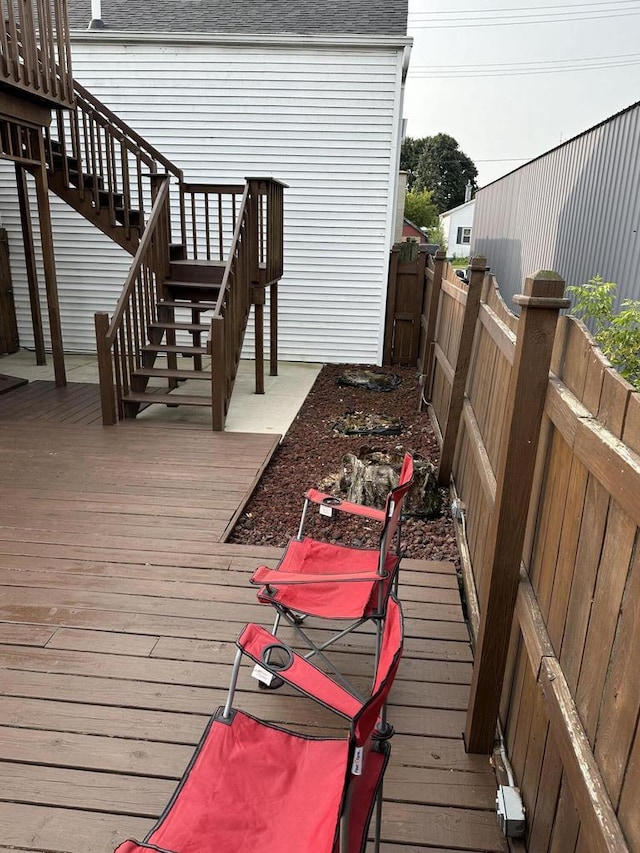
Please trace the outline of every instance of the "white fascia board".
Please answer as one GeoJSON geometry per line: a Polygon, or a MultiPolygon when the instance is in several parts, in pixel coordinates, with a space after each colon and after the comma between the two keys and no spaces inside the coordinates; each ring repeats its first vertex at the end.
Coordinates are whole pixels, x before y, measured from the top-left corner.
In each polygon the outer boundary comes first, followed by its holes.
{"type": "Polygon", "coordinates": [[[72,41],[79,43],[93,43],[91,42],[126,44],[154,43],[159,44],[210,44],[248,46],[334,47],[351,47],[365,49],[393,48],[402,49],[413,45],[413,38],[408,36],[385,36],[346,34],[333,35],[257,34],[193,33],[158,33],[123,31],[85,30],[71,30],[70,34],[72,41]]]}

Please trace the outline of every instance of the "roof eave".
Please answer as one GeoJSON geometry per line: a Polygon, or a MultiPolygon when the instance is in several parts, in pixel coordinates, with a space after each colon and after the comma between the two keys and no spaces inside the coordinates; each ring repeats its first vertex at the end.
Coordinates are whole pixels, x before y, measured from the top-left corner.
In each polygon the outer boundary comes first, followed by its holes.
{"type": "Polygon", "coordinates": [[[70,34],[73,42],[80,43],[89,43],[93,42],[127,44],[151,43],[164,44],[216,44],[282,46],[332,47],[342,46],[368,48],[387,48],[402,49],[413,44],[413,38],[405,35],[341,34],[331,34],[323,35],[283,33],[279,34],[223,33],[191,33],[159,32],[155,33],[117,30],[87,30],[73,29],[70,34]]]}

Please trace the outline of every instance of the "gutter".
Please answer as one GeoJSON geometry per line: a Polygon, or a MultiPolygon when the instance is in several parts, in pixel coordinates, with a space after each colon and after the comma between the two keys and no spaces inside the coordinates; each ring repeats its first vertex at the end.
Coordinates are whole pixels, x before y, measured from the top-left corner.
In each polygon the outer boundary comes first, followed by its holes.
{"type": "Polygon", "coordinates": [[[117,30],[87,30],[71,29],[70,34],[72,41],[79,43],[94,43],[139,44],[143,43],[176,45],[185,44],[259,46],[284,46],[313,48],[334,47],[344,46],[365,49],[393,48],[398,49],[410,48],[413,43],[413,38],[409,36],[384,36],[353,34],[325,35],[289,34],[285,33],[277,34],[187,33],[163,32],[154,33],[117,30]]]}

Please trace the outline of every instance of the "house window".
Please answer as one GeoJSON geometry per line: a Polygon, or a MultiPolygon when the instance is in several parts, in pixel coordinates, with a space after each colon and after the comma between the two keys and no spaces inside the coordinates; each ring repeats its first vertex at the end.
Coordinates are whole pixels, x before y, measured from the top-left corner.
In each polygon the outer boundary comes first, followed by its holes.
{"type": "Polygon", "coordinates": [[[457,237],[456,242],[459,244],[470,244],[471,236],[471,227],[457,227],[457,237]]]}

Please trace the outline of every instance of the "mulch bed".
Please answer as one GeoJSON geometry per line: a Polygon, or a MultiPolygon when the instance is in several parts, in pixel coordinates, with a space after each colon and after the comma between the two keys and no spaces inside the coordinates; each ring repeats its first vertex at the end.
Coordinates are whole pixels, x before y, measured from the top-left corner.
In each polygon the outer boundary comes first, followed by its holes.
{"type": "MultiPolygon", "coordinates": [[[[327,483],[341,468],[342,456],[346,453],[358,454],[362,448],[403,453],[407,451],[438,464],[438,446],[428,415],[418,412],[419,393],[415,368],[368,368],[376,372],[394,374],[402,380],[393,391],[375,391],[338,384],[338,377],[354,365],[326,365],[322,369],[304,404],[269,464],[229,539],[233,543],[284,547],[296,532],[305,491],[313,486],[328,491],[327,483]],[[335,425],[348,414],[355,412],[378,415],[388,415],[401,420],[404,428],[400,435],[346,435],[336,430],[335,425]]],[[[447,490],[442,490],[442,514],[436,519],[407,518],[403,526],[403,545],[407,557],[459,562],[447,490]]],[[[379,529],[377,525],[338,513],[330,521],[313,512],[305,529],[306,534],[328,541],[375,548],[379,529]]]]}

